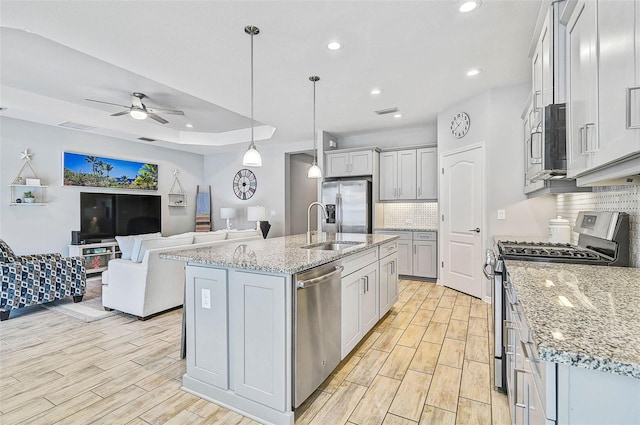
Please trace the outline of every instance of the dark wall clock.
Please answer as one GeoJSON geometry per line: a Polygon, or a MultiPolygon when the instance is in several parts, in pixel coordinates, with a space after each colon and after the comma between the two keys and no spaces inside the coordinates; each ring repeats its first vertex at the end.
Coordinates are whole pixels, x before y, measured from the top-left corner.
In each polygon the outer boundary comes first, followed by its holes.
{"type": "Polygon", "coordinates": [[[233,180],[233,189],[235,194],[239,199],[243,200],[247,200],[251,198],[254,194],[257,188],[257,180],[255,174],[251,170],[247,169],[242,169],[237,172],[233,180]]]}

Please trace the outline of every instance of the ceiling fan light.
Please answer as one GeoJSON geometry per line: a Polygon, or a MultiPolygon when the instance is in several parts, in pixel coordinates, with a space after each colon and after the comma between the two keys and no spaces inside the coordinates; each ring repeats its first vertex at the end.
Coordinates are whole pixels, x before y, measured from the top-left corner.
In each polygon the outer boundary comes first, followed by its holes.
{"type": "Polygon", "coordinates": [[[314,178],[319,179],[317,178],[322,178],[322,171],[315,161],[314,161],[312,165],[308,171],[308,178],[314,178]]]}
{"type": "Polygon", "coordinates": [[[132,118],[139,120],[143,120],[147,118],[148,117],[148,113],[144,110],[139,108],[132,108],[129,113],[132,118]]]}
{"type": "Polygon", "coordinates": [[[249,166],[258,167],[262,166],[262,159],[260,154],[255,147],[255,143],[251,143],[248,150],[245,153],[243,157],[243,166],[249,166]]]}

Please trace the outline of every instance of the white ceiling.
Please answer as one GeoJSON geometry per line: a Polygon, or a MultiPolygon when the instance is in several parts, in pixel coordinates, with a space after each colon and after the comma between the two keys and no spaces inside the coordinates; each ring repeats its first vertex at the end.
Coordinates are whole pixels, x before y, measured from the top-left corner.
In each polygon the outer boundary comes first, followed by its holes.
{"type": "Polygon", "coordinates": [[[142,136],[170,142],[158,144],[183,150],[211,153],[216,146],[248,141],[250,130],[250,37],[243,32],[246,25],[259,26],[261,33],[254,38],[256,140],[270,137],[274,127],[273,141],[287,142],[311,139],[313,86],[307,77],[317,74],[317,128],[341,135],[433,124],[441,110],[492,87],[520,83],[530,80],[528,52],[541,0],[484,0],[481,7],[472,13],[460,14],[457,0],[407,1],[18,1],[1,0],[0,9],[1,106],[6,107],[2,115],[55,125],[68,121],[93,127],[92,132],[134,140],[142,136]],[[163,115],[171,123],[163,126],[152,121],[109,116],[122,108],[84,101],[89,98],[127,105],[132,91],[148,94],[145,105],[184,110],[186,116],[163,115]],[[398,106],[404,117],[378,116],[372,111],[398,106]],[[325,48],[330,40],[339,40],[345,47],[335,52],[325,48]],[[473,78],[465,77],[467,69],[481,67],[484,72],[473,78]],[[375,97],[368,93],[374,87],[381,87],[384,93],[375,97]],[[186,123],[195,124],[193,129],[185,128],[186,123]]]}

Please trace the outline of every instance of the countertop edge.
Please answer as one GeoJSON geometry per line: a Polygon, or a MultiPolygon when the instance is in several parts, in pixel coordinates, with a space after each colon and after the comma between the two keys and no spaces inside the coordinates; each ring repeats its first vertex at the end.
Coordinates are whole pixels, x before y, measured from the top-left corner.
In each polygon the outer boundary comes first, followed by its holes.
{"type": "Polygon", "coordinates": [[[631,363],[617,361],[586,354],[573,353],[565,350],[557,350],[543,347],[539,347],[539,352],[541,360],[560,364],[564,364],[585,369],[600,371],[608,373],[640,379],[640,365],[631,363]]]}

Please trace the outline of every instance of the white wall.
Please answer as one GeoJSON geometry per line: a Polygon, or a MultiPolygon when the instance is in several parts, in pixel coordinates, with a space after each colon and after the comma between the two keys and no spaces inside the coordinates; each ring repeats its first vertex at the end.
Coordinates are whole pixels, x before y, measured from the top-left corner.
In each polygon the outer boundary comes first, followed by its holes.
{"type": "Polygon", "coordinates": [[[195,198],[195,186],[202,183],[204,156],[156,147],[151,144],[135,143],[65,128],[49,126],[8,118],[0,118],[0,238],[4,240],[19,254],[59,252],[67,256],[72,230],[80,230],[79,200],[81,191],[154,194],[162,195],[162,233],[167,235],[194,230],[195,198]],[[159,176],[159,187],[157,191],[125,190],[97,188],[62,186],[62,151],[69,151],[158,164],[159,176]],[[49,185],[46,192],[48,205],[41,207],[10,206],[10,191],[8,186],[16,175],[22,165],[19,153],[27,148],[33,153],[32,164],[44,184],[49,185]],[[168,207],[167,194],[173,182],[172,169],[180,170],[179,178],[188,194],[188,207],[168,207]]]}
{"type": "MultiPolygon", "coordinates": [[[[437,138],[437,128],[436,123],[418,127],[402,128],[386,131],[364,133],[342,137],[338,139],[338,149],[342,149],[375,146],[381,148],[399,148],[408,146],[425,145],[435,145],[437,138]]],[[[386,119],[393,119],[393,117],[380,117],[386,119]]]]}
{"type": "MultiPolygon", "coordinates": [[[[318,199],[317,180],[307,178],[308,171],[312,164],[313,156],[306,154],[291,154],[289,157],[289,179],[287,185],[289,188],[289,198],[288,229],[286,229],[287,234],[301,234],[307,232],[307,220],[308,206],[318,199]]],[[[310,229],[317,229],[317,214],[312,213],[310,217],[310,229]]]]}
{"type": "Polygon", "coordinates": [[[555,216],[555,196],[548,195],[528,200],[523,190],[524,148],[521,120],[520,116],[531,85],[527,84],[503,87],[490,90],[447,109],[438,115],[438,146],[439,154],[483,141],[485,145],[486,165],[486,207],[485,211],[488,228],[484,233],[486,246],[490,246],[492,235],[536,235],[543,236],[547,234],[548,220],[555,216]],[[462,111],[469,114],[471,123],[469,131],[463,139],[457,139],[450,133],[450,120],[457,113],[462,111]],[[506,220],[497,220],[497,209],[504,209],[506,213],[506,220]]]}
{"type": "Polygon", "coordinates": [[[204,163],[204,179],[205,185],[211,185],[212,191],[214,225],[215,229],[225,228],[226,222],[220,218],[220,207],[226,206],[236,208],[236,216],[233,227],[238,229],[255,228],[255,222],[247,222],[247,207],[259,205],[267,207],[268,219],[272,226],[269,233],[269,237],[283,236],[285,232],[285,192],[286,188],[285,169],[285,153],[290,152],[298,152],[313,149],[313,140],[300,142],[280,143],[276,142],[257,142],[257,149],[261,153],[263,162],[262,167],[250,167],[257,179],[257,189],[253,197],[248,200],[240,200],[235,196],[232,186],[233,178],[238,171],[245,168],[242,164],[242,157],[248,145],[228,146],[225,151],[205,156],[204,163]]]}

